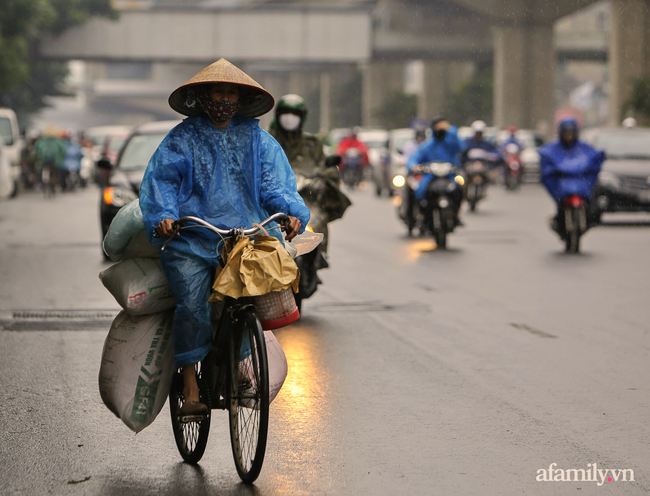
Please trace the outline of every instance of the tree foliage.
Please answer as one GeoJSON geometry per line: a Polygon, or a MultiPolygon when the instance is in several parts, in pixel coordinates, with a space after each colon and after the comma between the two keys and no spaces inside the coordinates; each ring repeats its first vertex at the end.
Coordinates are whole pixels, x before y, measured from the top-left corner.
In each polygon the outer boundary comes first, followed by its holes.
{"type": "Polygon", "coordinates": [[[41,56],[39,49],[40,44],[46,36],[60,34],[69,28],[83,23],[93,16],[103,16],[115,19],[117,14],[112,8],[109,0],[0,0],[0,105],[13,108],[20,116],[24,117],[45,106],[44,97],[61,94],[60,86],[67,74],[65,63],[45,61],[41,56]]]}
{"type": "Polygon", "coordinates": [[[444,115],[453,123],[457,125],[467,125],[476,120],[482,120],[488,122],[492,121],[493,115],[493,71],[492,67],[486,67],[477,71],[474,76],[460,83],[452,92],[446,102],[444,110],[444,115]]]}
{"type": "Polygon", "coordinates": [[[382,126],[388,129],[402,128],[408,126],[411,120],[415,118],[417,114],[417,95],[407,93],[398,90],[387,93],[381,107],[377,110],[376,115],[382,126]]]}

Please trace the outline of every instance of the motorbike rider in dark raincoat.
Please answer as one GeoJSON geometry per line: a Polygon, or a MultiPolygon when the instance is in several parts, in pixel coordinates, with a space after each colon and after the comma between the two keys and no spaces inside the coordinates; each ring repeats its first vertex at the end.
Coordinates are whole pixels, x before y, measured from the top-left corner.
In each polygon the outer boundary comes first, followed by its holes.
{"type": "Polygon", "coordinates": [[[561,215],[562,201],[572,195],[577,195],[588,200],[590,204],[590,209],[589,223],[594,224],[596,209],[593,200],[592,193],[605,157],[604,152],[595,149],[586,143],[579,140],[579,127],[577,121],[573,118],[565,118],[558,125],[558,139],[539,148],[541,177],[542,182],[558,207],[558,213],[551,219],[551,228],[561,236],[565,231],[563,224],[565,216],[561,215]]]}
{"type": "MultiPolygon", "coordinates": [[[[169,102],[173,109],[189,117],[169,132],[152,157],[146,170],[141,187],[140,205],[147,234],[153,245],[160,245],[174,234],[173,221],[187,215],[199,217],[222,229],[249,227],[275,213],[282,212],[290,215],[290,224],[287,228],[287,241],[303,231],[309,220],[309,211],[297,192],[294,174],[280,145],[265,131],[260,128],[256,117],[269,111],[273,106],[273,97],[248,75],[223,58],[203,70],[171,94],[169,102]]],[[[207,406],[200,402],[194,364],[204,359],[212,347],[210,294],[214,269],[219,265],[220,236],[203,229],[183,231],[182,236],[175,236],[166,250],[159,252],[162,266],[177,301],[173,333],[176,365],[183,368],[185,402],[181,410],[182,416],[207,412],[207,406]]],[[[275,230],[269,233],[281,239],[281,235],[275,230]]]]}
{"type": "Polygon", "coordinates": [[[294,94],[289,94],[282,97],[276,105],[274,121],[271,123],[269,131],[282,147],[296,176],[298,184],[298,191],[311,211],[310,229],[323,234],[324,238],[318,249],[305,257],[314,257],[313,263],[299,264],[301,271],[301,299],[311,296],[320,282],[315,270],[327,267],[328,223],[341,218],[351,203],[347,196],[340,191],[340,174],[335,164],[330,164],[323,151],[323,145],[316,137],[302,130],[308,114],[308,109],[303,98],[294,94]]]}

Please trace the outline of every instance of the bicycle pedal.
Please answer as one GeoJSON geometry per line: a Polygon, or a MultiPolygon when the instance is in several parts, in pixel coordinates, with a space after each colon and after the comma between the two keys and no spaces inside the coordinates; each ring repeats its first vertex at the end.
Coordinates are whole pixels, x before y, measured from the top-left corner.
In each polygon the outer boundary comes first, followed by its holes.
{"type": "Polygon", "coordinates": [[[189,415],[179,416],[178,418],[180,423],[184,423],[199,422],[205,420],[208,414],[191,414],[193,415],[189,415]]]}

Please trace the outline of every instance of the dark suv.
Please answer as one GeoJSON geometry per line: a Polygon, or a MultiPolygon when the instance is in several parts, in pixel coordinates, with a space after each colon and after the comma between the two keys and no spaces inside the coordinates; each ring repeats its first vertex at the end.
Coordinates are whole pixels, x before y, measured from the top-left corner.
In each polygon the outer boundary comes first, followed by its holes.
{"type": "Polygon", "coordinates": [[[607,158],[600,173],[594,191],[594,197],[600,212],[621,212],[650,211],[650,128],[601,128],[584,131],[581,137],[597,149],[605,151],[607,158]]]}

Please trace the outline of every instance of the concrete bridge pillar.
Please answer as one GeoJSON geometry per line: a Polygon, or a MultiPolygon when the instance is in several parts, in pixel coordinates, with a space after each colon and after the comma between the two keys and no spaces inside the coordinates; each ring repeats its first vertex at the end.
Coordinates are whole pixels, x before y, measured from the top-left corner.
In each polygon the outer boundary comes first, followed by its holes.
{"type": "Polygon", "coordinates": [[[631,92],[634,80],[640,77],[650,76],[650,0],[615,0],[612,4],[612,28],[610,42],[610,70],[611,78],[610,101],[610,125],[619,125],[624,117],[623,107],[631,92]]]}
{"type": "Polygon", "coordinates": [[[363,66],[362,71],[363,75],[362,90],[362,124],[366,126],[379,125],[380,121],[376,114],[384,102],[386,95],[392,91],[403,91],[404,87],[404,64],[401,62],[375,62],[373,61],[363,66]]]}
{"type": "Polygon", "coordinates": [[[446,101],[451,93],[460,82],[470,77],[473,70],[473,63],[469,62],[453,62],[441,60],[435,61],[425,61],[423,65],[423,77],[422,90],[418,97],[418,118],[428,121],[436,115],[443,114],[446,101]]]}
{"type": "Polygon", "coordinates": [[[500,26],[495,28],[494,77],[494,124],[499,127],[515,125],[521,128],[534,129],[548,135],[552,133],[553,117],[555,108],[554,89],[555,63],[554,57],[553,24],[549,22],[541,24],[522,23],[515,25],[500,26]]]}

